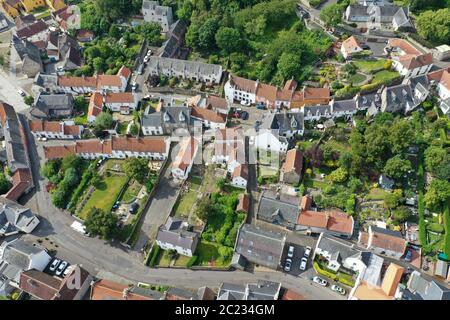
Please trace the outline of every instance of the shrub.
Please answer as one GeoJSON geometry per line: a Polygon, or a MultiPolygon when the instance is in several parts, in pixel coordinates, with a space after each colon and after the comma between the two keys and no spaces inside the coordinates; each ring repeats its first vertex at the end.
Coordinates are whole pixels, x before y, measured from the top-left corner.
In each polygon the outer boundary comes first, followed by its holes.
{"type": "Polygon", "coordinates": [[[196,255],[193,255],[188,261],[186,265],[187,268],[191,268],[196,262],[198,258],[196,255]]]}
{"type": "Polygon", "coordinates": [[[361,93],[370,93],[376,91],[382,84],[376,82],[374,83],[366,84],[361,86],[361,93]]]}
{"type": "Polygon", "coordinates": [[[429,223],[426,227],[427,230],[432,232],[439,233],[444,233],[444,226],[438,223],[429,223]]]}

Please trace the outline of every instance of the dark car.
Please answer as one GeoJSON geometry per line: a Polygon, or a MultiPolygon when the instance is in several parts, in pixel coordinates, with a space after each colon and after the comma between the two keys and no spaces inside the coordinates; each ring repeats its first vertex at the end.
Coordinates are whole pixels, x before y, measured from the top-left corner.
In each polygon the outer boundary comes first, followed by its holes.
{"type": "Polygon", "coordinates": [[[365,50],[370,50],[370,46],[366,44],[362,44],[364,45],[361,45],[361,48],[365,50]]]}
{"type": "Polygon", "coordinates": [[[244,120],[248,120],[249,116],[248,112],[244,111],[243,111],[240,116],[241,119],[244,120]]]}
{"type": "Polygon", "coordinates": [[[131,214],[135,214],[136,213],[138,208],[139,208],[139,204],[135,202],[131,204],[129,210],[129,211],[131,214]]]}
{"type": "Polygon", "coordinates": [[[411,250],[407,250],[405,257],[406,258],[404,258],[406,262],[411,262],[412,260],[412,252],[411,250]]]}
{"type": "Polygon", "coordinates": [[[266,109],[265,105],[261,103],[258,103],[256,106],[257,109],[264,110],[266,109]]]}

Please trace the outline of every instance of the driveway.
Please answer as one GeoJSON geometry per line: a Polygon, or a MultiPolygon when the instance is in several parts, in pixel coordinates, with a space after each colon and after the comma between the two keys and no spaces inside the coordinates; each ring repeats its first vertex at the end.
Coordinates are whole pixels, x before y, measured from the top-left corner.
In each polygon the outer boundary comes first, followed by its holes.
{"type": "Polygon", "coordinates": [[[139,250],[144,247],[147,242],[155,239],[158,227],[163,224],[164,224],[172,209],[176,201],[180,187],[180,183],[173,180],[170,176],[170,162],[169,160],[165,168],[159,184],[155,193],[147,210],[142,218],[143,220],[138,241],[135,246],[136,250],[139,250]]]}

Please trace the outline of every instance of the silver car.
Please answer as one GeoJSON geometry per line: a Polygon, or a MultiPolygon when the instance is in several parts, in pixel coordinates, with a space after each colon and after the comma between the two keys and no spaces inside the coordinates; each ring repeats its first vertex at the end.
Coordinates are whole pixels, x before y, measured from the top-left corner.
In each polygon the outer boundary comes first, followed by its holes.
{"type": "Polygon", "coordinates": [[[66,268],[68,265],[69,264],[65,261],[62,261],[58,267],[55,273],[57,276],[61,276],[63,272],[66,268]]]}
{"type": "Polygon", "coordinates": [[[303,257],[301,260],[300,265],[300,269],[301,271],[305,271],[306,270],[307,262],[308,261],[307,258],[303,257]]]}
{"type": "Polygon", "coordinates": [[[284,270],[284,271],[289,272],[290,272],[292,264],[292,260],[289,258],[287,259],[286,260],[284,270]]]}
{"type": "Polygon", "coordinates": [[[332,285],[331,288],[331,290],[337,292],[342,295],[345,295],[346,293],[345,289],[344,289],[341,287],[336,285],[332,285]]]}
{"type": "Polygon", "coordinates": [[[312,278],[313,282],[317,283],[318,284],[325,287],[328,286],[328,282],[325,280],[317,276],[316,276],[312,278]]]}

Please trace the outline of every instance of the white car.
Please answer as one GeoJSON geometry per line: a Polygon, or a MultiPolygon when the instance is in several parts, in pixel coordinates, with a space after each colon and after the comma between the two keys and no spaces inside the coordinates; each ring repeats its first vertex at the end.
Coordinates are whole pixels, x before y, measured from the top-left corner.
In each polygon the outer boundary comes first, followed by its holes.
{"type": "Polygon", "coordinates": [[[331,290],[337,292],[342,295],[345,295],[346,293],[345,289],[344,289],[341,287],[336,285],[332,285],[331,288],[331,290]]]}
{"type": "Polygon", "coordinates": [[[41,141],[46,142],[48,139],[46,137],[42,137],[41,140],[41,141]]]}
{"type": "Polygon", "coordinates": [[[312,248],[309,246],[308,245],[305,249],[304,256],[308,258],[310,255],[312,248]]]}
{"type": "Polygon", "coordinates": [[[137,88],[138,85],[135,81],[132,85],[132,89],[134,92],[137,88]]]}
{"type": "Polygon", "coordinates": [[[251,105],[250,102],[246,101],[247,100],[243,100],[239,103],[243,106],[250,106],[251,105]]]}
{"type": "Polygon", "coordinates": [[[49,268],[50,271],[54,272],[60,263],[61,261],[58,259],[54,259],[49,268]]]}
{"type": "Polygon", "coordinates": [[[66,277],[74,268],[74,266],[70,266],[68,267],[67,267],[63,274],[63,277],[66,277]]]}
{"type": "Polygon", "coordinates": [[[55,273],[57,276],[61,276],[63,272],[66,268],[68,265],[69,264],[65,261],[62,261],[59,265],[55,273]]]}
{"type": "Polygon", "coordinates": [[[312,278],[313,282],[317,283],[318,284],[325,287],[328,286],[328,282],[325,280],[317,276],[316,276],[312,278]]]}
{"type": "Polygon", "coordinates": [[[289,258],[292,258],[294,254],[294,248],[293,246],[289,246],[288,250],[287,255],[289,258]]]}
{"type": "Polygon", "coordinates": [[[145,56],[144,61],[143,59],[144,63],[147,63],[148,62],[150,57],[149,56],[145,56]]]}
{"type": "Polygon", "coordinates": [[[306,270],[307,262],[308,261],[307,258],[303,257],[301,260],[300,265],[300,269],[301,271],[305,271],[306,270]]]}
{"type": "Polygon", "coordinates": [[[17,92],[22,96],[24,96],[22,97],[26,96],[26,93],[21,89],[20,88],[17,92]]]}
{"type": "Polygon", "coordinates": [[[292,260],[289,258],[287,259],[286,260],[284,270],[284,271],[289,272],[291,269],[292,264],[292,260]]]}

